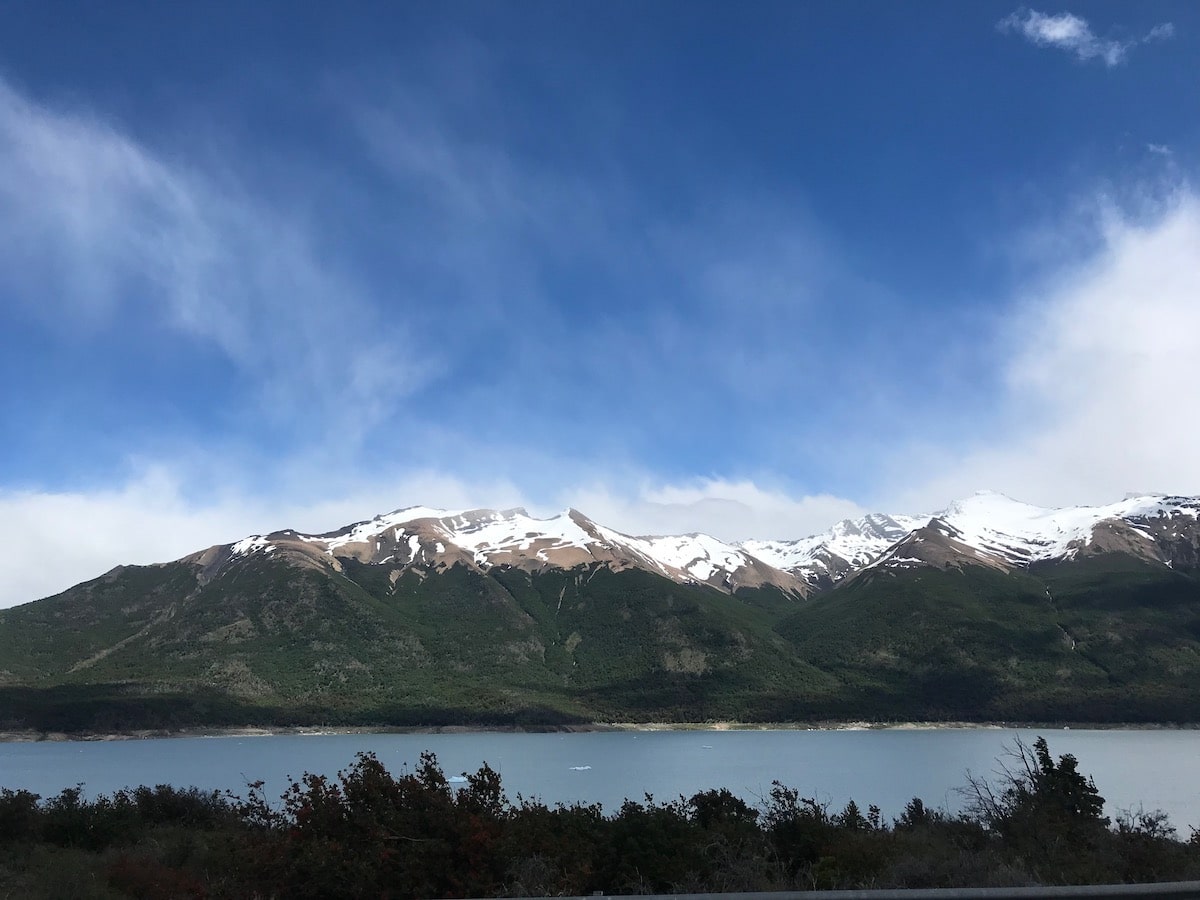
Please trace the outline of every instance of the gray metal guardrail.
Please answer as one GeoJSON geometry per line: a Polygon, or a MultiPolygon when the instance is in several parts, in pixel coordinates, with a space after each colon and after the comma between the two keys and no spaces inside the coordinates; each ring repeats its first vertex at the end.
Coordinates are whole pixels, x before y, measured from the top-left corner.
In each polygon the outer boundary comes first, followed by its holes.
{"type": "MultiPolygon", "coordinates": [[[[1196,898],[1200,900],[1200,881],[1154,883],[1023,887],[856,890],[840,890],[652,895],[642,895],[641,900],[950,900],[955,897],[964,900],[1052,900],[1056,898],[1105,898],[1109,900],[1122,900],[1126,898],[1196,898]]],[[[619,896],[598,893],[590,896],[570,898],[566,900],[594,900],[619,896]]]]}

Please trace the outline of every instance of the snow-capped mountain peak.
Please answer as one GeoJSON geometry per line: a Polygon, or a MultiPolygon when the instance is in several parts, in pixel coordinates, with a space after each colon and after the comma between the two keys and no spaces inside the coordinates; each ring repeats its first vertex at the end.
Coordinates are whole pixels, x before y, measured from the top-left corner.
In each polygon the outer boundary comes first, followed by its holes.
{"type": "Polygon", "coordinates": [[[1176,516],[1184,516],[1194,522],[1200,507],[1195,499],[1154,496],[1129,497],[1114,504],[1091,507],[1043,508],[1020,502],[995,492],[980,492],[969,498],[954,503],[940,516],[958,531],[963,542],[1011,564],[1020,565],[1064,556],[1088,547],[1092,543],[1097,526],[1106,521],[1120,522],[1152,541],[1154,527],[1176,516]]]}
{"type": "Polygon", "coordinates": [[[817,587],[828,587],[855,571],[871,563],[891,546],[928,521],[930,516],[896,516],[874,513],[857,520],[844,520],[834,525],[828,532],[792,541],[746,541],[739,544],[742,549],[771,565],[784,570],[817,587]]]}
{"type": "Polygon", "coordinates": [[[915,566],[920,554],[911,541],[923,539],[917,532],[928,524],[937,526],[923,538],[945,544],[934,556],[944,561],[958,551],[964,561],[1010,569],[1044,560],[1109,549],[1160,560],[1189,551],[1182,545],[1191,539],[1200,509],[1200,499],[1159,495],[1131,495],[1114,504],[1092,507],[1044,508],[1021,502],[997,491],[981,490],[931,515],[910,516],[875,514],[835,524],[828,532],[794,541],[744,541],[738,546],[766,562],[791,573],[818,587],[827,588],[869,565],[915,566]],[[903,552],[888,554],[900,542],[906,542],[903,552]],[[1193,528],[1181,532],[1180,523],[1191,523],[1193,528]]]}
{"type": "MultiPolygon", "coordinates": [[[[306,564],[342,565],[340,560],[437,570],[460,564],[483,571],[500,565],[530,570],[602,565],[614,570],[641,569],[684,583],[704,583],[726,591],[771,584],[797,596],[829,587],[866,568],[977,564],[1008,570],[1041,561],[1114,550],[1166,563],[1200,566],[1200,498],[1153,495],[1128,496],[1117,503],[1093,507],[1041,508],[992,491],[979,491],[932,515],[908,516],[876,513],[838,523],[825,533],[790,541],[746,541],[733,545],[701,533],[666,536],[632,536],[601,525],[574,508],[540,519],[522,508],[449,510],[418,506],[401,509],[316,536],[287,531],[251,536],[225,547],[226,557],[279,554],[302,557],[306,564]]],[[[216,549],[196,556],[208,566],[216,549]]]]}
{"type": "Polygon", "coordinates": [[[704,583],[727,591],[770,584],[798,595],[808,592],[806,583],[753,557],[750,553],[704,534],[639,537],[626,535],[596,523],[578,510],[569,509],[545,519],[534,518],[523,507],[505,510],[477,509],[452,511],[412,506],[321,535],[304,535],[289,531],[247,538],[231,546],[232,554],[241,556],[291,546],[310,556],[320,551],[333,560],[350,557],[364,563],[409,565],[442,568],[459,563],[485,570],[495,566],[509,566],[531,570],[600,564],[616,570],[638,567],[683,583],[704,583]]]}

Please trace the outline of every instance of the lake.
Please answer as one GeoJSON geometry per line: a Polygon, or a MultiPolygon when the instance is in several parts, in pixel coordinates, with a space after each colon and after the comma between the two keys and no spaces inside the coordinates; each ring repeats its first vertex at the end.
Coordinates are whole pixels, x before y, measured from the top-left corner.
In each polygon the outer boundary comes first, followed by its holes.
{"type": "Polygon", "coordinates": [[[646,792],[661,800],[724,786],[751,802],[767,795],[775,779],[839,810],[852,797],[863,810],[874,802],[891,818],[915,795],[931,806],[960,810],[968,772],[989,777],[1018,735],[1027,744],[1043,733],[1054,756],[1070,752],[1079,759],[1079,770],[1094,777],[1110,816],[1123,809],[1164,810],[1184,838],[1200,823],[1200,730],[1017,730],[930,729],[723,731],[636,731],[573,733],[342,734],[175,738],[119,741],[0,743],[0,786],[50,795],[81,781],[91,796],[131,785],[164,783],[241,791],[249,781],[263,779],[269,797],[279,797],[289,777],[311,772],[332,775],[351,764],[357,752],[370,751],[396,773],[412,767],[423,750],[432,750],[448,776],[474,771],[485,761],[500,773],[509,798],[537,796],[548,803],[599,802],[611,813],[625,797],[641,800],[646,792]]]}

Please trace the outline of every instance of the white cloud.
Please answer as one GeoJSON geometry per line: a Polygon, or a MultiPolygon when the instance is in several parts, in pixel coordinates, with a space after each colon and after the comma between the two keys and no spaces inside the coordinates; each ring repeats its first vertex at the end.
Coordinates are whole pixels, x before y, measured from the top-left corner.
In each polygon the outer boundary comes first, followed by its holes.
{"type": "MultiPolygon", "coordinates": [[[[152,465],[116,489],[85,492],[0,491],[0,609],[57,593],[119,565],[143,565],[173,560],[209,546],[283,528],[318,534],[401,506],[422,505],[449,508],[507,508],[523,506],[539,517],[554,514],[554,507],[534,504],[508,481],[467,481],[437,472],[412,472],[372,483],[344,484],[324,495],[283,501],[231,491],[198,501],[190,497],[179,473],[164,465],[152,465]]],[[[793,498],[784,493],[763,489],[748,481],[734,482],[712,479],[685,485],[645,484],[629,493],[601,484],[563,491],[558,498],[561,507],[574,506],[604,524],[631,534],[705,532],[729,541],[749,537],[797,537],[820,531],[842,518],[862,515],[864,510],[850,501],[827,495],[793,498]]]]}
{"type": "Polygon", "coordinates": [[[291,527],[308,533],[321,533],[393,509],[397,505],[415,505],[427,500],[448,507],[490,506],[503,508],[522,505],[522,496],[506,482],[470,483],[437,473],[411,472],[389,480],[341,487],[335,495],[280,500],[231,491],[198,501],[190,496],[179,473],[164,465],[151,465],[116,489],[72,492],[0,491],[0,609],[53,594],[121,565],[143,565],[169,561],[216,544],[233,542],[247,535],[291,527]]]}
{"type": "Polygon", "coordinates": [[[1031,290],[1009,327],[1010,352],[1005,365],[1006,394],[997,404],[1004,411],[986,444],[957,457],[942,447],[910,452],[903,463],[907,484],[895,477],[888,501],[901,509],[932,508],[984,486],[1030,502],[1051,505],[1110,502],[1131,491],[1200,494],[1200,419],[1194,414],[1196,386],[1200,384],[1200,216],[1200,197],[1184,190],[1156,215],[1143,220],[1110,209],[1101,219],[1102,249],[1031,290]],[[932,478],[912,479],[912,471],[939,473],[932,478]]]}
{"type": "Polygon", "coordinates": [[[630,534],[670,534],[702,532],[727,541],[755,538],[799,538],[825,530],[839,520],[862,516],[866,511],[855,502],[827,494],[794,497],[782,491],[766,489],[750,481],[731,481],[720,479],[705,479],[683,484],[657,484],[647,481],[634,491],[618,491],[608,483],[575,488],[561,493],[562,505],[574,506],[601,523],[630,534]]]}
{"type": "Polygon", "coordinates": [[[1170,23],[1157,24],[1142,39],[1124,41],[1102,38],[1093,32],[1087,20],[1070,13],[1048,14],[1029,9],[1020,9],[998,22],[1000,31],[1014,31],[1038,46],[1058,48],[1074,54],[1081,61],[1099,59],[1110,68],[1123,62],[1129,50],[1137,44],[1170,38],[1174,33],[1174,26],[1170,23]]]}
{"type": "MultiPolygon", "coordinates": [[[[934,511],[981,488],[997,489],[1024,501],[1046,505],[1103,504],[1133,492],[1200,493],[1200,420],[1194,413],[1193,397],[1200,378],[1200,195],[1187,188],[1127,196],[1121,209],[1105,197],[1082,204],[1049,229],[1045,252],[1059,264],[1037,266],[1038,280],[1010,302],[1011,313],[996,336],[1000,391],[989,406],[978,410],[974,433],[962,433],[957,443],[888,442],[863,455],[870,496],[795,496],[754,483],[716,478],[673,484],[648,479],[612,478],[559,493],[560,505],[573,505],[607,524],[630,533],[674,533],[701,530],[727,540],[761,537],[795,538],[825,530],[835,522],[871,510],[911,514],[934,511]]],[[[963,364],[989,364],[990,352],[963,364]]],[[[831,443],[831,452],[854,451],[831,443]]]]}
{"type": "Polygon", "coordinates": [[[55,593],[81,581],[95,577],[118,564],[162,562],[214,543],[213,536],[237,534],[237,515],[226,509],[191,509],[181,499],[177,486],[163,472],[153,472],[116,490],[80,493],[7,492],[0,495],[0,582],[0,607],[7,607],[55,593]]]}
{"type": "Polygon", "coordinates": [[[136,317],[167,334],[183,335],[216,346],[256,387],[260,408],[278,415],[346,423],[335,429],[345,438],[350,423],[369,424],[384,414],[380,397],[396,399],[420,385],[431,364],[401,330],[376,320],[362,286],[330,264],[327,251],[297,218],[283,214],[230,183],[206,175],[148,147],[88,113],[56,109],[34,102],[0,79],[0,293],[40,315],[48,327],[90,334],[121,317],[136,317]]]}
{"type": "Polygon", "coordinates": [[[1143,39],[1143,42],[1151,42],[1157,40],[1165,40],[1173,37],[1175,33],[1175,29],[1173,23],[1162,23],[1153,27],[1143,39]]]}

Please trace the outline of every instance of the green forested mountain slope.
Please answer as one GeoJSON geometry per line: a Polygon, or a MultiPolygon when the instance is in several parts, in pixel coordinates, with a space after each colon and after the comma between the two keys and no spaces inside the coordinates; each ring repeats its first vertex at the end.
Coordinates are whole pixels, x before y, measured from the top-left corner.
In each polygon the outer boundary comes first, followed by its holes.
{"type": "Polygon", "coordinates": [[[978,566],[868,573],[784,618],[777,627],[802,657],[838,678],[842,686],[827,713],[848,707],[867,717],[932,719],[1082,721],[1200,721],[1200,693],[1195,688],[1200,667],[1200,580],[1118,553],[1035,567],[1028,572],[1004,573],[978,566]]]}
{"type": "Polygon", "coordinates": [[[707,584],[680,583],[647,571],[596,564],[531,571],[519,567],[421,566],[329,559],[285,551],[232,557],[218,564],[195,558],[159,566],[120,568],[52,598],[0,612],[0,727],[75,730],[242,724],[559,724],[594,721],[763,721],[857,719],[1136,721],[1200,721],[1200,580],[1161,563],[1118,552],[1096,553],[1008,572],[951,560],[952,565],[864,570],[835,588],[805,599],[768,585],[727,594],[707,584]]]}

